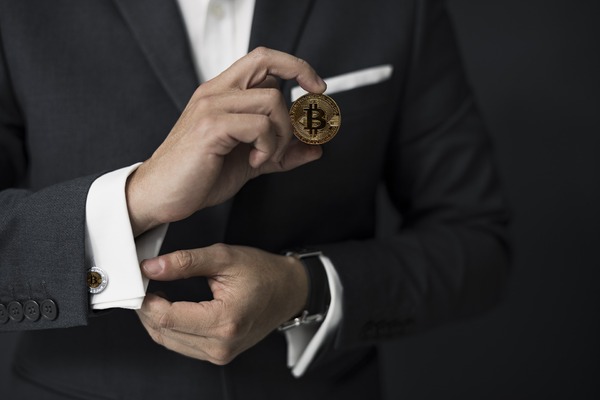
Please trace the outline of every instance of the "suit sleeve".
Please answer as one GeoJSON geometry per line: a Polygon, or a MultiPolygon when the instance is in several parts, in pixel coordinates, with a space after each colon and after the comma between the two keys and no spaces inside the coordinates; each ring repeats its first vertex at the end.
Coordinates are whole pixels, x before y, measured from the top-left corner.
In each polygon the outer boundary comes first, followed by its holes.
{"type": "Polygon", "coordinates": [[[493,162],[493,155],[479,114],[467,85],[448,15],[441,1],[417,1],[412,58],[393,136],[386,162],[385,183],[392,200],[402,216],[402,222],[395,235],[371,240],[324,245],[321,250],[331,258],[339,274],[344,291],[343,302],[343,317],[332,347],[339,350],[421,331],[449,320],[473,315],[491,306],[499,299],[507,276],[508,252],[505,237],[507,214],[493,162]]]}
{"type": "Polygon", "coordinates": [[[85,283],[84,243],[85,204],[88,188],[96,177],[91,176],[60,184],[35,192],[16,188],[26,180],[27,159],[25,129],[3,56],[3,51],[0,46],[0,304],[5,318],[0,318],[0,331],[11,331],[68,327],[86,324],[88,312],[88,296],[85,283]],[[37,302],[39,315],[34,308],[23,308],[20,315],[18,305],[32,305],[31,301],[37,302]],[[47,300],[51,301],[56,307],[50,309],[47,300]]]}

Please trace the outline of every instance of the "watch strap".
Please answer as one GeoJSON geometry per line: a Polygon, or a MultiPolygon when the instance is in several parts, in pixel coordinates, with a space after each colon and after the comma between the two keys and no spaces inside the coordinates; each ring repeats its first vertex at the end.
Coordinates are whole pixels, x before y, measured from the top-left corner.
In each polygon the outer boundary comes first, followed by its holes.
{"type": "Polygon", "coordinates": [[[308,277],[309,287],[307,303],[304,310],[301,315],[283,324],[279,327],[279,331],[283,331],[305,324],[320,322],[324,319],[330,304],[331,300],[328,277],[324,266],[320,258],[323,252],[318,251],[312,251],[302,250],[300,251],[292,251],[286,252],[286,256],[292,256],[300,260],[304,267],[308,277]]]}
{"type": "Polygon", "coordinates": [[[321,252],[315,253],[299,254],[298,257],[303,264],[307,273],[309,280],[309,293],[306,308],[309,315],[322,314],[326,313],[330,303],[331,298],[328,280],[324,265],[323,264],[320,259],[321,252]]]}

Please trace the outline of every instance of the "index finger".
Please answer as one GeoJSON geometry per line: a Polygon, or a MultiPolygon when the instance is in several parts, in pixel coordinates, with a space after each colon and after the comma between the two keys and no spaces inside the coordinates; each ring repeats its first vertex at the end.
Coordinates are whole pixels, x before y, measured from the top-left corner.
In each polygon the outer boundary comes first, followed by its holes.
{"type": "Polygon", "coordinates": [[[265,81],[269,75],[288,80],[293,79],[305,90],[312,93],[323,93],[326,88],[326,84],[318,75],[312,67],[305,61],[295,56],[279,51],[263,47],[259,47],[238,60],[226,70],[216,79],[222,84],[231,89],[238,89],[243,90],[255,87],[265,81]]]}

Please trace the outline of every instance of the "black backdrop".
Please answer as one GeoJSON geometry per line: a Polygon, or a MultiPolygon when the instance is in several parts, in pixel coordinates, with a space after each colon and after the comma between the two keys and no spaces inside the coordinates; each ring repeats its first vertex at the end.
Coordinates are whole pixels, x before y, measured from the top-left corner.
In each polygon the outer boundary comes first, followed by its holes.
{"type": "MultiPolygon", "coordinates": [[[[475,320],[461,322],[418,336],[383,345],[386,390],[389,399],[415,400],[428,399],[600,399],[600,264],[600,151],[600,30],[594,26],[600,22],[600,0],[449,0],[468,74],[494,141],[500,169],[513,210],[514,267],[505,302],[493,311],[475,320]]],[[[4,386],[15,335],[1,334],[0,339],[0,388],[4,386]]]]}
{"type": "Polygon", "coordinates": [[[470,80],[496,146],[497,157],[513,212],[514,265],[512,277],[504,304],[478,320],[459,323],[427,334],[384,346],[389,398],[410,400],[431,399],[600,399],[600,181],[600,0],[449,0],[470,80]]]}

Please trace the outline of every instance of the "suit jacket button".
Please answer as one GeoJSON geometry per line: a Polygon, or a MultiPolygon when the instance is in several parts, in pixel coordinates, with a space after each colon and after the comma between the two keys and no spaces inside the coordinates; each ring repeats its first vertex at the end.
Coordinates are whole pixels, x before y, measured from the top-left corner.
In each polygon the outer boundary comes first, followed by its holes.
{"type": "Polygon", "coordinates": [[[0,324],[3,324],[7,322],[9,318],[8,313],[8,311],[5,305],[4,304],[0,304],[0,324]]]}
{"type": "Polygon", "coordinates": [[[23,307],[21,303],[17,301],[13,301],[8,304],[8,311],[10,319],[11,319],[16,322],[20,322],[24,319],[23,307]]]}
{"type": "Polygon", "coordinates": [[[40,308],[37,302],[33,300],[28,300],[23,305],[25,317],[26,318],[31,321],[37,321],[40,317],[40,308]]]}
{"type": "Polygon", "coordinates": [[[49,320],[54,320],[57,318],[58,310],[56,303],[53,300],[49,299],[45,299],[41,304],[41,313],[43,317],[49,320]]]}

